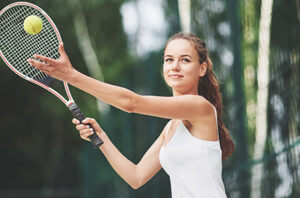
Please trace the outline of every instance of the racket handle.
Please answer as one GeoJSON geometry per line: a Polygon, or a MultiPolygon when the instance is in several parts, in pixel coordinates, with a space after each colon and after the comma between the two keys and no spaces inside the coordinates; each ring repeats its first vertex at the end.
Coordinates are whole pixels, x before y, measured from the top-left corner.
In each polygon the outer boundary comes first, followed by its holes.
{"type": "MultiPolygon", "coordinates": [[[[86,118],[79,108],[75,103],[74,103],[69,106],[68,106],[74,117],[80,121],[80,122],[86,118]]],[[[93,145],[96,149],[103,144],[103,141],[99,138],[97,134],[93,128],[89,123],[88,125],[89,127],[93,129],[94,132],[93,135],[92,135],[88,137],[91,141],[93,145]]]]}

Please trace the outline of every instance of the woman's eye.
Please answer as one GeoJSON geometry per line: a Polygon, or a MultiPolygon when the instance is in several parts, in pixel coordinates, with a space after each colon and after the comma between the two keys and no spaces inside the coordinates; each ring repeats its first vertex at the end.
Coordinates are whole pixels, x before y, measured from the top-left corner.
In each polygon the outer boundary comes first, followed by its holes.
{"type": "Polygon", "coordinates": [[[171,58],[167,58],[166,60],[165,58],[165,62],[171,62],[173,60],[171,58]]]}
{"type": "Polygon", "coordinates": [[[188,59],[184,58],[183,57],[182,62],[189,63],[191,61],[188,59]]]}

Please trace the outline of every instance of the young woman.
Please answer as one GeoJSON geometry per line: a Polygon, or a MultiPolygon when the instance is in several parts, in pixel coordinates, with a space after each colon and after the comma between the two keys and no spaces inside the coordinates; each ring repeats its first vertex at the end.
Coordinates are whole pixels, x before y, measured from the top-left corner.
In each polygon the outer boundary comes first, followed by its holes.
{"type": "Polygon", "coordinates": [[[166,44],[164,53],[163,76],[168,86],[172,88],[173,97],[145,96],[139,95],[127,89],[95,80],[79,72],[73,68],[61,44],[59,48],[61,56],[58,61],[38,55],[34,56],[46,63],[44,63],[30,59],[29,63],[51,76],[58,79],[63,80],[113,106],[130,113],[136,113],[170,119],[157,139],[145,154],[138,164],[133,163],[120,153],[94,119],[86,118],[81,125],[77,119],[72,120],[82,139],[88,140],[88,138],[93,132],[86,124],[90,123],[94,127],[95,131],[105,143],[99,147],[115,171],[132,187],[136,190],[150,179],[163,167],[170,177],[172,198],[226,197],[224,186],[222,179],[222,160],[224,160],[234,152],[234,145],[222,120],[222,102],[220,94],[218,81],[213,72],[212,63],[208,55],[205,43],[195,35],[188,33],[178,33],[171,37],[166,44]]]}

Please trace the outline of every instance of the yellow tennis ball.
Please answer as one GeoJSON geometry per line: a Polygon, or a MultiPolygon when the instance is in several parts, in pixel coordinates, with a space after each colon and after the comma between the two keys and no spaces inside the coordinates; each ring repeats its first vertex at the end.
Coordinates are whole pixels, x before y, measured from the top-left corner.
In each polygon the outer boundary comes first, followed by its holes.
{"type": "Polygon", "coordinates": [[[43,26],[42,19],[39,17],[35,15],[30,15],[32,16],[28,16],[24,21],[24,30],[29,34],[35,35],[36,34],[40,33],[41,29],[42,31],[43,26]]]}

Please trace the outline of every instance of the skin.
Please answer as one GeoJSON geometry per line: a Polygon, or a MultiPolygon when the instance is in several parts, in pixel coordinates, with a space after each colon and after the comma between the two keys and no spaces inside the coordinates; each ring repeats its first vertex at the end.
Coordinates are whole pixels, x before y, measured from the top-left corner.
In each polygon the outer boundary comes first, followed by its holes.
{"type": "Polygon", "coordinates": [[[183,39],[177,39],[170,42],[165,50],[164,59],[163,72],[165,81],[172,89],[173,93],[173,97],[147,96],[142,96],[122,87],[116,86],[93,79],[79,72],[73,68],[63,47],[63,43],[59,45],[60,57],[57,61],[40,55],[35,55],[36,58],[46,62],[44,63],[31,59],[27,60],[30,64],[52,77],[66,82],[88,93],[109,104],[129,113],[135,113],[170,119],[172,120],[170,129],[166,137],[166,126],[156,140],[144,155],[138,164],[133,163],[120,153],[103,130],[95,120],[91,118],[87,118],[80,123],[76,118],[72,121],[76,128],[79,132],[82,139],[89,141],[88,136],[92,135],[93,131],[86,124],[91,124],[98,135],[104,142],[99,148],[103,153],[113,168],[132,188],[136,189],[143,185],[157,173],[161,168],[159,160],[159,153],[162,146],[166,146],[174,134],[181,119],[189,131],[195,137],[210,141],[214,141],[218,140],[217,128],[215,115],[213,107],[204,97],[198,95],[198,82],[201,77],[205,75],[207,68],[206,62],[200,64],[198,55],[190,41],[183,39]]]}

